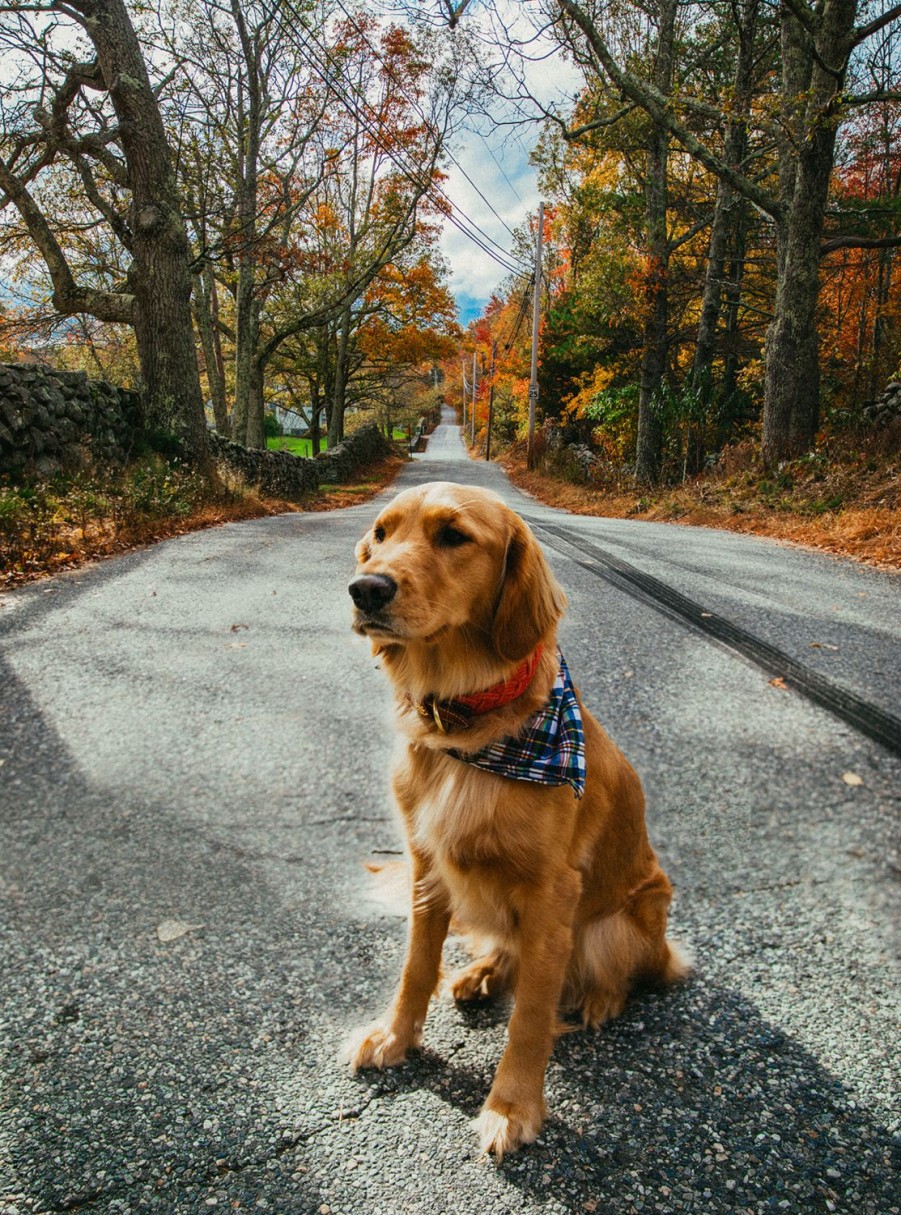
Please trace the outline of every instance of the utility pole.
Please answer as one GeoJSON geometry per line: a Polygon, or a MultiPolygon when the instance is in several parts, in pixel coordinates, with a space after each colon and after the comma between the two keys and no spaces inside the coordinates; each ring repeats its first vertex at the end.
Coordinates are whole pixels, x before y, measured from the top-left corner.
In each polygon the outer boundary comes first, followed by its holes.
{"type": "Polygon", "coordinates": [[[495,339],[492,344],[491,362],[489,376],[490,374],[490,382],[486,442],[486,461],[490,461],[491,432],[493,421],[493,407],[495,388],[495,372],[497,349],[497,342],[495,339]]]}
{"type": "Polygon", "coordinates": [[[471,443],[474,444],[475,440],[475,421],[476,409],[477,389],[478,385],[477,378],[477,352],[474,348],[473,354],[472,373],[472,397],[471,420],[471,443]]]}
{"type": "Polygon", "coordinates": [[[538,348],[542,254],[544,208],[543,203],[539,203],[534,278],[534,284],[531,365],[529,392],[529,406],[527,464],[530,470],[534,468],[535,459],[534,446],[534,435],[538,389],[537,374],[538,348]]]}
{"type": "Polygon", "coordinates": [[[465,364],[465,358],[461,357],[462,391],[462,408],[461,427],[465,434],[466,418],[467,390],[465,364]]]}

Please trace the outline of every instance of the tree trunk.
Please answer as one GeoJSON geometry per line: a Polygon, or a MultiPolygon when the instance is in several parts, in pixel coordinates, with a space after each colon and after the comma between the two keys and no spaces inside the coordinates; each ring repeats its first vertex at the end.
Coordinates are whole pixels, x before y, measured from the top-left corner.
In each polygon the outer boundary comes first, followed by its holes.
{"type": "MultiPolygon", "coordinates": [[[[725,262],[730,232],[744,221],[744,201],[722,176],[718,184],[698,329],[697,341],[690,380],[690,384],[703,416],[694,418],[689,430],[686,468],[693,473],[701,469],[706,448],[705,419],[713,391],[713,364],[722,303],[725,262]]],[[[745,0],[741,10],[738,28],[738,43],[734,76],[734,115],[728,123],[724,146],[724,158],[729,165],[741,171],[747,151],[747,118],[752,100],[756,34],[759,0],[745,0]]],[[[740,272],[730,294],[731,316],[737,329],[737,313],[741,287],[740,272]]]]}
{"type": "Polygon", "coordinates": [[[231,0],[231,9],[240,40],[244,62],[244,74],[238,78],[238,103],[241,126],[241,138],[238,150],[238,180],[236,209],[239,231],[237,262],[235,362],[235,403],[233,419],[233,439],[251,448],[264,446],[261,394],[257,392],[257,381],[261,379],[256,363],[259,334],[259,305],[256,295],[260,141],[262,116],[262,85],[260,67],[259,30],[249,30],[239,0],[231,0]]]}
{"type": "Polygon", "coordinates": [[[772,465],[803,453],[812,446],[819,418],[819,355],[816,309],[819,290],[819,246],[822,233],[830,160],[821,181],[808,181],[804,166],[800,166],[794,203],[786,223],[777,229],[779,273],[773,319],[767,335],[762,451],[765,464],[772,465]]]}
{"type": "MultiPolygon", "coordinates": [[[[668,272],[670,252],[667,228],[668,188],[667,179],[669,136],[665,128],[653,123],[650,131],[647,156],[646,197],[646,218],[648,238],[648,256],[644,291],[645,301],[644,341],[640,377],[635,478],[639,484],[654,484],[659,479],[662,456],[663,436],[660,395],[667,362],[669,310],[668,295],[668,272]]],[[[672,85],[674,37],[677,5],[674,0],[664,0],[660,10],[660,24],[653,82],[662,93],[669,94],[672,85]]]]}
{"type": "Polygon", "coordinates": [[[239,268],[236,296],[235,381],[235,399],[232,428],[234,441],[247,446],[254,446],[250,439],[251,432],[256,433],[262,424],[262,416],[255,418],[258,404],[253,392],[259,331],[259,310],[255,294],[255,273],[253,265],[242,259],[239,268]]]}
{"type": "Polygon", "coordinates": [[[309,434],[311,445],[311,454],[314,458],[319,454],[321,441],[321,428],[320,423],[322,407],[318,383],[311,393],[309,434]]]}
{"type": "MultiPolygon", "coordinates": [[[[740,200],[734,188],[723,178],[719,178],[696,346],[690,385],[698,392],[711,378],[716,339],[716,331],[721,309],[723,275],[728,237],[740,200]]],[[[734,115],[728,123],[724,147],[724,159],[731,166],[741,170],[747,151],[747,117],[752,99],[754,58],[758,5],[758,0],[746,0],[741,12],[734,79],[734,115]]]]}
{"type": "Polygon", "coordinates": [[[194,284],[194,313],[204,358],[207,379],[217,432],[227,437],[230,432],[221,348],[216,329],[216,296],[215,279],[207,265],[194,284]]]}
{"type": "Polygon", "coordinates": [[[739,197],[736,203],[736,215],[729,261],[728,279],[725,297],[725,327],[723,391],[724,398],[728,398],[736,392],[738,384],[740,324],[739,315],[745,269],[748,217],[748,208],[745,200],[739,197]]]}
{"type": "Polygon", "coordinates": [[[337,343],[332,400],[328,432],[328,447],[332,448],[338,445],[344,437],[344,416],[346,404],[349,358],[349,343],[352,320],[350,308],[343,310],[338,323],[337,343]]]}
{"type": "Polygon", "coordinates": [[[97,51],[98,61],[117,116],[131,195],[133,244],[129,283],[135,299],[134,325],[141,368],[146,417],[150,425],[174,430],[190,453],[201,460],[206,458],[207,438],[191,314],[190,247],[181,214],[172,161],[158,105],[152,89],[137,36],[121,0],[96,0],[85,27],[97,51]]]}
{"type": "Polygon", "coordinates": [[[820,248],[830,176],[833,168],[837,126],[836,103],[841,93],[856,13],[856,0],[835,0],[824,7],[811,52],[810,37],[786,5],[782,12],[783,89],[792,102],[786,114],[786,128],[794,138],[786,141],[779,160],[783,211],[777,227],[778,274],[774,318],[768,330],[763,419],[762,452],[765,464],[773,465],[803,453],[812,446],[819,421],[819,356],[816,311],[819,289],[820,248]]]}
{"type": "Polygon", "coordinates": [[[878,273],[872,335],[872,354],[869,378],[869,397],[875,397],[881,385],[879,381],[883,369],[881,357],[890,325],[887,307],[890,298],[894,250],[886,249],[880,252],[878,264],[878,273]]]}
{"type": "Polygon", "coordinates": [[[248,389],[248,407],[246,431],[246,447],[265,450],[267,446],[265,432],[264,409],[264,371],[258,361],[254,360],[251,365],[248,389]]]}

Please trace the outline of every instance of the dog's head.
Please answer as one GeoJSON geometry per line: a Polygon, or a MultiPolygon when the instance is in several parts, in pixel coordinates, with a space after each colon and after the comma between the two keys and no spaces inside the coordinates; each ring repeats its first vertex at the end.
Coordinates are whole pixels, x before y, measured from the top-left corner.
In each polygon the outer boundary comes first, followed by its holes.
{"type": "Polygon", "coordinates": [[[446,482],[434,482],[402,492],[380,514],[356,548],[358,569],[348,588],[354,602],[353,627],[381,647],[443,641],[462,631],[503,662],[518,662],[551,637],[565,605],[564,595],[549,569],[538,543],[525,523],[492,491],[446,482]]]}

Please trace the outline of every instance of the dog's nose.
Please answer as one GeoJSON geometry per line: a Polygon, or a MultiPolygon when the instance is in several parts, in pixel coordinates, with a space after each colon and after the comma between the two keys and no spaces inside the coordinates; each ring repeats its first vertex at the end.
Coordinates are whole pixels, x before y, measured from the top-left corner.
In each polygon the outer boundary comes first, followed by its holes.
{"type": "Polygon", "coordinates": [[[393,599],[397,590],[397,585],[393,578],[387,575],[377,574],[364,574],[355,578],[349,583],[348,590],[356,606],[360,609],[367,612],[376,612],[382,609],[393,599]]]}

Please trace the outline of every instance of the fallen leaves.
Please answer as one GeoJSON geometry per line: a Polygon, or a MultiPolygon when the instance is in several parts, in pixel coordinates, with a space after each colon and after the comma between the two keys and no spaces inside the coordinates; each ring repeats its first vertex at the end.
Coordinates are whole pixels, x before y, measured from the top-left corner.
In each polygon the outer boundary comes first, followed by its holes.
{"type": "Polygon", "coordinates": [[[809,648],[823,649],[831,651],[838,651],[839,647],[833,644],[814,641],[809,644],[809,648]]]}
{"type": "Polygon", "coordinates": [[[781,690],[789,690],[788,685],[784,677],[782,675],[769,680],[769,685],[775,687],[781,690]]]}
{"type": "Polygon", "coordinates": [[[841,779],[847,785],[851,787],[857,787],[863,785],[863,778],[853,771],[848,771],[843,773],[841,779]]]}
{"type": "Polygon", "coordinates": [[[170,943],[204,927],[204,924],[194,924],[176,919],[168,919],[161,922],[157,927],[156,931],[158,939],[161,943],[170,943]]]}

